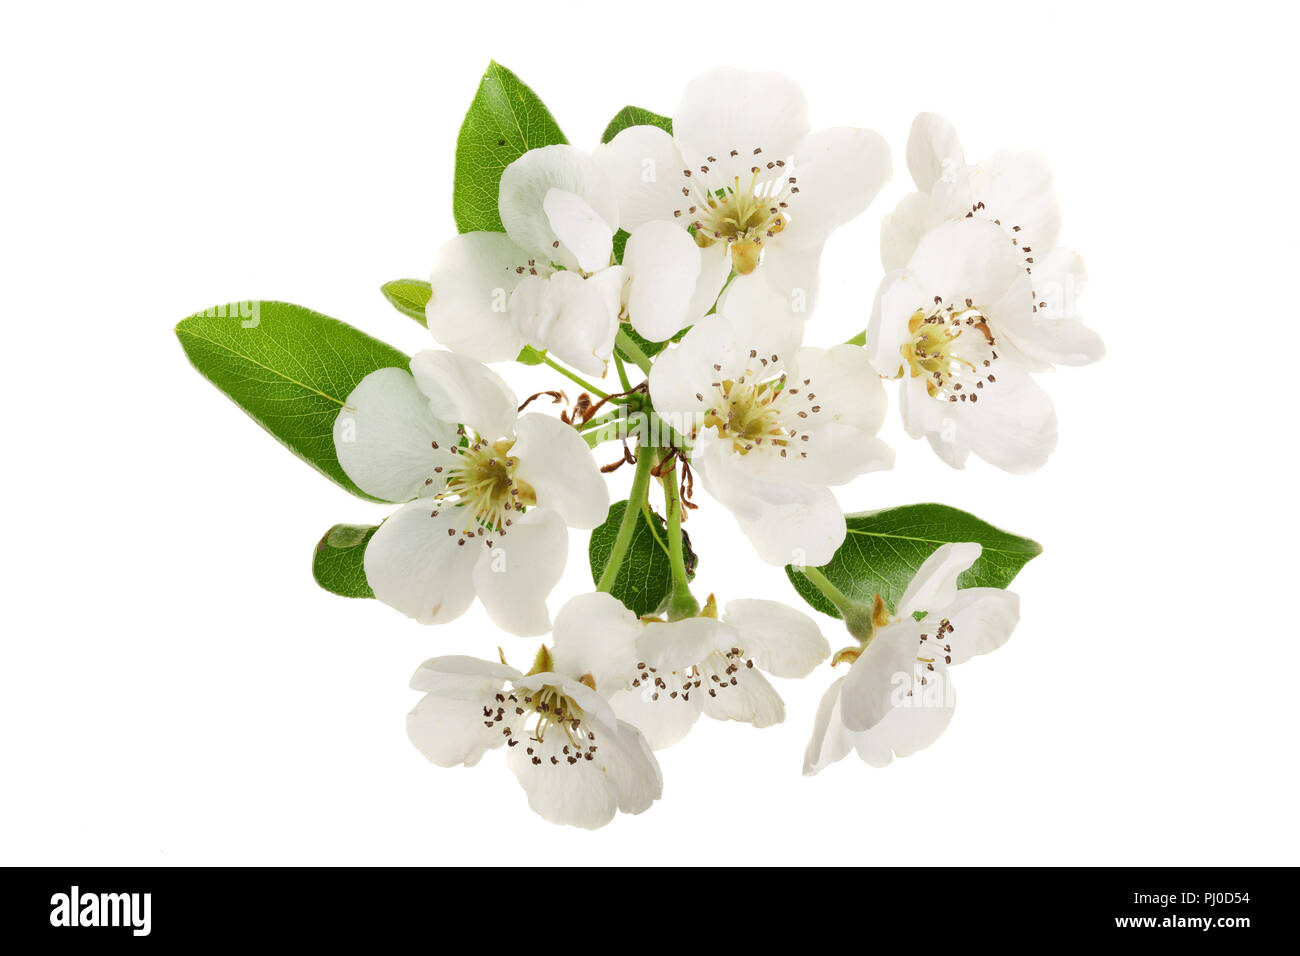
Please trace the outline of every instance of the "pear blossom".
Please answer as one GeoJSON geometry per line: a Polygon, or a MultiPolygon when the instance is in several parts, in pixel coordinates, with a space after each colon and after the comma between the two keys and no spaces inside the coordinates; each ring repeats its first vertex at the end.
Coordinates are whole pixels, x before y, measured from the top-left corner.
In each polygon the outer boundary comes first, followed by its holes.
{"type": "Polygon", "coordinates": [[[914,438],[926,437],[934,451],[953,468],[963,468],[971,451],[994,466],[1022,475],[1042,467],[1056,446],[1058,421],[1050,398],[1029,373],[1036,368],[1003,331],[1032,323],[1030,278],[999,226],[980,219],[944,222],[923,235],[905,269],[887,275],[878,292],[864,343],[873,365],[886,377],[901,377],[900,410],[908,433],[914,438]]]}
{"type": "Polygon", "coordinates": [[[1061,215],[1050,168],[1040,151],[1007,148],[976,164],[967,164],[957,133],[948,121],[934,113],[921,113],[914,119],[907,146],[907,162],[918,191],[907,195],[883,221],[880,242],[883,266],[890,271],[906,268],[925,233],[944,222],[980,218],[1002,228],[1025,274],[1019,290],[1030,304],[1026,313],[1022,310],[993,331],[1008,345],[1016,348],[1026,366],[1039,371],[1055,365],[1086,365],[1104,356],[1104,345],[1096,332],[1084,326],[1077,305],[1087,280],[1084,265],[1077,253],[1058,246],[1061,215]]]}
{"type": "Polygon", "coordinates": [[[622,228],[631,232],[650,220],[666,220],[691,229],[704,254],[696,303],[708,308],[733,270],[743,277],[760,269],[794,312],[811,311],[817,290],[820,255],[826,239],[835,229],[862,213],[892,174],[892,162],[886,141],[873,130],[843,127],[810,132],[807,99],[798,85],[782,74],[715,67],[689,81],[672,118],[672,134],[652,125],[629,126],[593,154],[615,183],[622,228]]]}
{"type": "Polygon", "coordinates": [[[847,534],[844,516],[829,486],[844,484],[863,473],[892,467],[893,451],[875,436],[884,418],[886,402],[881,380],[862,349],[848,344],[827,349],[801,347],[803,322],[790,316],[783,296],[759,280],[732,284],[721,298],[718,311],[696,324],[678,344],[659,354],[648,378],[654,409],[690,443],[690,463],[710,495],[730,510],[763,559],[770,563],[820,565],[829,562],[847,534]]]}
{"type": "MultiPolygon", "coordinates": [[[[559,613],[553,651],[543,648],[528,675],[506,665],[464,656],[445,656],[426,661],[415,671],[410,687],[425,694],[406,718],[408,737],[426,758],[438,766],[475,765],[487,750],[507,746],[506,763],[526,792],[530,808],[551,823],[595,829],[609,823],[617,812],[640,814],[662,795],[662,773],[645,739],[635,726],[618,719],[599,689],[631,670],[633,650],[630,636],[606,632],[601,642],[582,640],[575,646],[567,638],[582,633],[560,627],[566,612],[559,613]]],[[[605,593],[576,597],[569,605],[606,601],[619,602],[605,593]]]]}
{"type": "Polygon", "coordinates": [[[889,615],[877,598],[876,629],[864,649],[845,655],[854,658],[848,673],[834,682],[821,700],[805,755],[803,773],[813,775],[854,750],[869,766],[884,767],[896,757],[905,757],[933,743],[946,728],[955,707],[955,694],[947,674],[949,668],[1004,645],[1019,620],[1019,596],[998,588],[958,588],[956,579],[978,559],[982,547],[974,542],[942,545],[921,565],[899,601],[895,614],[889,615]],[[913,615],[925,612],[919,621],[913,615]]]}
{"type": "Polygon", "coordinates": [[[518,398],[499,376],[472,359],[447,351],[424,351],[412,358],[410,372],[391,367],[368,374],[349,395],[334,424],[335,449],[344,472],[368,495],[403,504],[372,535],[364,555],[365,576],[377,598],[422,623],[444,623],[459,617],[477,597],[495,624],[514,634],[543,634],[551,625],[545,600],[562,573],[568,546],[568,528],[595,528],[607,515],[608,493],[588,445],[570,425],[540,413],[517,414],[518,398]]]}
{"type": "Polygon", "coordinates": [[[785,678],[803,678],[830,655],[830,646],[810,617],[776,601],[753,599],[730,600],[719,620],[712,596],[703,615],[671,622],[655,618],[639,620],[622,606],[602,608],[584,623],[591,633],[634,631],[637,663],[633,678],[610,699],[617,715],[640,728],[653,750],[661,749],[682,740],[703,713],[717,720],[735,720],[763,728],[785,720],[785,704],[762,672],[785,678]]]}
{"type": "Polygon", "coordinates": [[[506,167],[500,179],[498,209],[506,233],[472,232],[454,237],[437,251],[431,275],[432,296],[425,310],[428,325],[437,342],[483,362],[512,361],[526,344],[546,351],[580,371],[602,376],[622,317],[626,316],[640,333],[656,340],[665,339],[689,323],[688,309],[700,268],[700,253],[688,237],[666,223],[646,224],[629,238],[622,266],[612,264],[613,238],[620,216],[612,183],[587,153],[566,144],[533,149],[506,167]]]}

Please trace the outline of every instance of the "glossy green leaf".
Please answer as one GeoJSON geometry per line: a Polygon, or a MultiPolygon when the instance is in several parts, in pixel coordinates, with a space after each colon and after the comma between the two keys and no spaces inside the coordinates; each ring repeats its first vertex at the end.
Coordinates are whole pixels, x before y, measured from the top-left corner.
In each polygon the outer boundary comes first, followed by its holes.
{"type": "MultiPolygon", "coordinates": [[[[1031,540],[1003,531],[968,513],[942,504],[919,504],[847,516],[847,538],[830,563],[819,569],[845,595],[868,604],[880,593],[892,612],[913,576],[926,558],[942,544],[954,542],[978,542],[984,547],[979,560],[958,579],[959,587],[1007,587],[1024,565],[1042,551],[1041,545],[1031,540]]],[[[799,571],[787,565],[786,572],[800,595],[815,608],[834,617],[841,616],[823,594],[799,571]]]]}
{"type": "MultiPolygon", "coordinates": [[[[654,614],[662,609],[672,592],[672,572],[667,547],[666,524],[661,516],[651,510],[653,525],[646,520],[644,512],[639,515],[629,546],[610,593],[638,615],[654,614]]],[[[589,558],[593,582],[598,582],[609,559],[621,520],[628,503],[625,499],[611,505],[605,522],[592,531],[589,546],[589,558]]],[[[682,531],[684,561],[689,579],[694,577],[697,558],[691,548],[689,536],[682,531]]]]}
{"type": "Polygon", "coordinates": [[[254,420],[304,461],[354,494],[373,501],[344,474],[334,451],[333,424],[348,395],[367,374],[384,367],[409,368],[409,356],[343,322],[299,306],[281,302],[261,301],[218,306],[180,321],[175,332],[194,367],[254,420]]]}
{"type": "Polygon", "coordinates": [[[322,588],[335,594],[352,598],[373,598],[374,594],[366,579],[363,563],[365,548],[378,526],[339,524],[329,529],[316,546],[313,561],[313,577],[322,588]]]}
{"type": "Polygon", "coordinates": [[[415,279],[401,279],[388,282],[380,288],[387,300],[400,312],[427,327],[425,308],[432,295],[432,288],[429,282],[415,279]]]}
{"type": "Polygon", "coordinates": [[[656,126],[672,134],[672,118],[638,107],[629,105],[619,111],[607,126],[601,137],[601,143],[608,143],[620,132],[628,127],[640,125],[651,125],[656,126]]]}
{"type": "Polygon", "coordinates": [[[536,94],[511,72],[495,62],[491,62],[469,107],[459,134],[456,151],[453,196],[453,211],[458,230],[462,233],[474,231],[504,231],[498,212],[499,182],[504,169],[528,150],[568,142],[549,111],[536,94]]]}

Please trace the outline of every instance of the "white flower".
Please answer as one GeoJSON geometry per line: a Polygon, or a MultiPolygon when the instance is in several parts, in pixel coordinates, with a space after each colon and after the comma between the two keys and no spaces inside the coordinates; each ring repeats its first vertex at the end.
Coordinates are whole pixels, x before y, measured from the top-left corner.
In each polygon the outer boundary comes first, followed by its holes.
{"type": "Polygon", "coordinates": [[[703,713],[715,719],[747,722],[759,729],[779,723],[786,717],[783,701],[761,671],[785,678],[804,678],[831,653],[826,640],[810,617],[777,602],[765,600],[734,600],[728,603],[721,618],[703,616],[668,622],[656,619],[639,620],[623,607],[603,609],[603,617],[593,615],[581,623],[590,632],[630,631],[636,635],[637,670],[628,685],[610,698],[615,712],[644,733],[652,749],[661,749],[682,740],[703,713]]]}
{"type": "Polygon", "coordinates": [[[431,276],[432,296],[426,308],[427,325],[440,344],[481,361],[513,361],[525,344],[543,349],[580,371],[601,376],[610,357],[621,314],[625,312],[638,332],[659,342],[689,324],[688,308],[700,267],[700,254],[694,243],[667,223],[648,224],[629,237],[622,266],[612,265],[612,239],[620,216],[612,184],[590,156],[571,146],[555,145],[529,151],[503,170],[499,188],[498,208],[506,233],[472,232],[455,237],[437,251],[431,276]]]}
{"type": "Polygon", "coordinates": [[[388,501],[410,501],[390,516],[369,540],[364,557],[365,575],[377,598],[423,623],[445,623],[461,615],[477,596],[495,624],[520,636],[549,630],[546,598],[562,573],[568,546],[567,527],[592,528],[605,519],[609,495],[587,444],[573,428],[543,414],[517,415],[517,399],[502,379],[476,361],[447,351],[424,351],[412,358],[411,373],[391,367],[367,375],[348,397],[334,424],[334,442],[341,467],[364,492],[388,501]]]}
{"type": "Polygon", "coordinates": [[[655,411],[693,443],[690,460],[709,494],[731,510],[763,559],[774,564],[796,563],[817,566],[829,562],[847,533],[843,515],[829,486],[842,484],[865,472],[891,467],[893,452],[875,436],[884,418],[886,403],[882,386],[864,351],[852,345],[827,349],[801,348],[802,322],[790,318],[782,296],[757,279],[730,286],[719,304],[719,311],[696,324],[680,343],[659,355],[648,379],[655,411]]]}
{"type": "MultiPolygon", "coordinates": [[[[634,726],[618,719],[598,689],[602,684],[602,667],[616,660],[620,650],[627,663],[618,667],[622,673],[633,663],[631,639],[619,643],[617,634],[605,634],[603,643],[587,642],[581,647],[566,647],[558,631],[553,654],[539,653],[541,671],[524,675],[509,666],[462,656],[441,657],[424,662],[412,677],[411,688],[426,693],[407,717],[408,737],[428,760],[443,767],[476,764],[487,750],[507,745],[506,762],[526,792],[530,807],[549,822],[594,829],[607,824],[618,811],[635,814],[645,811],[662,793],[661,771],[643,736],[634,726]],[[588,648],[598,652],[593,661],[584,657],[588,648]]],[[[591,602],[618,601],[606,594],[591,594],[570,602],[591,602]]]]}
{"type": "Polygon", "coordinates": [[[920,567],[899,602],[895,616],[888,617],[878,602],[877,614],[882,620],[846,675],[833,683],[822,699],[804,759],[804,774],[812,775],[855,750],[863,761],[878,768],[888,765],[895,756],[905,757],[933,743],[947,726],[955,705],[955,695],[948,678],[947,668],[1000,647],[1008,639],[1019,618],[1019,596],[997,588],[957,588],[957,579],[981,554],[980,544],[965,543],[940,546],[920,567]],[[926,612],[920,622],[913,618],[916,612],[926,612]]]}
{"type": "Polygon", "coordinates": [[[654,126],[629,126],[594,154],[598,163],[609,172],[617,190],[621,227],[631,232],[650,220],[668,220],[693,229],[705,255],[696,302],[707,309],[733,269],[744,276],[759,267],[794,311],[811,311],[816,293],[821,249],[830,233],[862,212],[892,175],[890,151],[880,135],[871,130],[841,127],[811,133],[806,98],[791,79],[777,73],[718,68],[701,73],[688,84],[674,114],[672,135],[654,126]]]}
{"type": "Polygon", "coordinates": [[[905,268],[915,253],[923,235],[943,222],[977,218],[997,224],[1007,237],[1025,274],[1019,290],[1030,305],[994,328],[995,334],[1017,350],[1029,368],[1044,369],[1056,364],[1083,365],[1099,360],[1105,352],[1100,337],[1080,321],[1077,305],[1087,279],[1082,259],[1074,252],[1057,246],[1061,216],[1049,166],[1037,150],[1004,149],[975,165],[966,164],[957,133],[948,121],[936,114],[922,113],[915,118],[908,140],[907,161],[918,191],[906,196],[882,223],[881,250],[884,267],[891,271],[905,268]]]}
{"type": "Polygon", "coordinates": [[[1056,444],[1057,422],[1051,400],[1028,373],[1032,366],[1004,334],[1004,329],[1020,327],[1032,321],[1029,281],[1015,249],[997,224],[974,219],[941,223],[923,236],[905,269],[886,276],[877,295],[865,345],[874,366],[886,377],[902,377],[899,406],[909,435],[927,438],[935,452],[953,468],[963,468],[970,452],[1007,471],[1022,475],[1043,466],[1056,444]]]}

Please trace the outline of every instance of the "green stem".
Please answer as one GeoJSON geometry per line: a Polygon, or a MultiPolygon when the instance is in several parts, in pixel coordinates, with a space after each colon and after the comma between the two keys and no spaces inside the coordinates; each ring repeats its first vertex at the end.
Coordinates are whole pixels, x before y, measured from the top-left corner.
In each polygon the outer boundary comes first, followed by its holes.
{"type": "Polygon", "coordinates": [[[608,398],[607,393],[583,379],[575,373],[556,362],[548,356],[542,356],[542,362],[577,384],[598,398],[608,398]]]}
{"type": "Polygon", "coordinates": [[[669,620],[679,620],[684,618],[698,616],[700,607],[690,591],[688,577],[685,569],[681,530],[682,508],[678,492],[676,463],[674,459],[670,467],[663,471],[660,478],[664,493],[669,555],[673,581],[673,590],[669,607],[669,620]]]}
{"type": "Polygon", "coordinates": [[[623,391],[627,392],[631,391],[632,387],[625,366],[621,357],[616,352],[614,359],[616,369],[623,391]]]}
{"type": "Polygon", "coordinates": [[[624,329],[620,328],[617,333],[616,340],[616,345],[641,369],[644,374],[649,375],[651,366],[651,360],[631,338],[624,329]]]}
{"type": "Polygon", "coordinates": [[[642,446],[638,450],[638,457],[631,490],[609,558],[597,584],[597,591],[609,592],[613,586],[627,553],[643,503],[647,498],[650,473],[654,457],[654,449],[642,446]]]}
{"type": "Polygon", "coordinates": [[[816,587],[839,612],[849,633],[862,643],[864,647],[870,642],[874,631],[873,606],[861,602],[845,594],[828,579],[818,568],[806,567],[799,569],[800,573],[816,587]]]}
{"type": "Polygon", "coordinates": [[[627,434],[621,421],[605,423],[602,427],[595,430],[583,433],[582,436],[589,446],[593,448],[602,443],[626,438],[627,434]]]}

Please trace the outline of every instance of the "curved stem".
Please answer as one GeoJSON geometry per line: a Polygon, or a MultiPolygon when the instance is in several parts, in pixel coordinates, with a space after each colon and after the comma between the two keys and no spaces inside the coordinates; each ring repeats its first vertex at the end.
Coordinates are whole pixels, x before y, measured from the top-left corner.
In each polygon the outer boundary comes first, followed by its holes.
{"type": "Polygon", "coordinates": [[[616,352],[614,355],[614,361],[616,369],[622,388],[625,392],[631,391],[632,386],[628,377],[625,366],[621,357],[616,352]]]}
{"type": "Polygon", "coordinates": [[[676,620],[699,615],[699,605],[691,593],[684,562],[681,528],[682,508],[678,491],[676,462],[674,458],[672,464],[663,471],[660,478],[664,493],[669,555],[673,581],[673,589],[669,609],[669,620],[676,620]]]}
{"type": "Polygon", "coordinates": [[[542,362],[571,380],[596,397],[603,399],[608,397],[607,393],[583,379],[574,372],[559,364],[548,356],[542,356],[542,362]]]}
{"type": "Polygon", "coordinates": [[[651,361],[631,338],[624,329],[620,328],[617,333],[616,344],[645,374],[649,376],[651,361]]]}
{"type": "Polygon", "coordinates": [[[836,609],[842,618],[849,633],[865,646],[870,642],[874,633],[873,605],[868,605],[846,595],[827,578],[818,568],[806,567],[797,569],[807,580],[811,582],[836,609]]]}
{"type": "Polygon", "coordinates": [[[584,423],[576,425],[575,427],[579,432],[587,431],[618,420],[622,415],[622,408],[615,408],[615,409],[603,415],[598,416],[584,423]]]}
{"type": "Polygon", "coordinates": [[[638,449],[638,457],[631,490],[609,558],[597,584],[597,591],[609,592],[613,586],[627,553],[641,508],[647,497],[650,473],[654,454],[651,448],[643,446],[638,449]]]}

